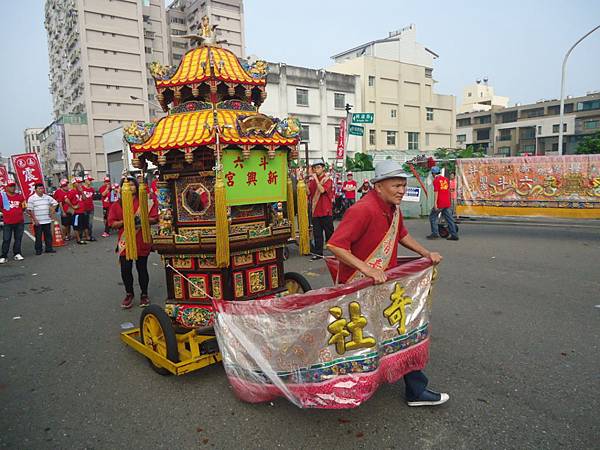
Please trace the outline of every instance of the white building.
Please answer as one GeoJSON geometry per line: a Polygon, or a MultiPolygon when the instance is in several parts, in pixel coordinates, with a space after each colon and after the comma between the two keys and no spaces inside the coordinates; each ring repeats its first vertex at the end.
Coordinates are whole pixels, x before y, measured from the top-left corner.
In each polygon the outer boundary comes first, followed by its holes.
{"type": "Polygon", "coordinates": [[[371,153],[397,151],[413,155],[424,151],[431,152],[440,147],[454,147],[455,113],[455,97],[450,95],[441,95],[434,92],[433,64],[439,55],[416,41],[416,27],[411,25],[400,30],[389,33],[388,37],[366,43],[332,56],[336,63],[327,69],[334,72],[358,75],[360,78],[361,90],[361,101],[364,112],[371,112],[375,114],[375,122],[367,126],[362,146],[371,153]]]}
{"type": "Polygon", "coordinates": [[[177,66],[186,51],[190,49],[190,40],[173,36],[189,34],[196,34],[200,32],[201,20],[204,15],[209,17],[211,25],[218,25],[217,34],[219,40],[227,40],[221,46],[231,51],[238,57],[245,58],[245,40],[243,0],[175,0],[169,6],[166,11],[167,20],[169,28],[169,45],[171,50],[170,63],[177,66]]]}
{"type": "Polygon", "coordinates": [[[24,149],[24,153],[35,153],[39,155],[40,149],[40,143],[38,138],[38,134],[44,129],[40,128],[26,128],[24,131],[24,142],[25,146],[24,149]]]}
{"type": "Polygon", "coordinates": [[[105,131],[134,120],[145,120],[162,115],[160,109],[152,106],[155,96],[154,82],[149,72],[150,63],[155,60],[163,64],[168,62],[168,47],[164,0],[47,0],[45,6],[45,26],[47,31],[50,69],[50,88],[53,98],[55,118],[73,114],[87,116],[87,148],[84,154],[66,154],[69,168],[81,166],[97,179],[106,173],[102,136],[105,131]]]}
{"type": "MultiPolygon", "coordinates": [[[[299,158],[305,159],[305,146],[308,146],[310,160],[321,158],[331,163],[335,162],[338,135],[340,128],[340,121],[346,117],[345,104],[354,105],[353,111],[361,112],[360,84],[356,76],[329,72],[325,70],[291,66],[281,63],[270,63],[266,89],[267,97],[260,109],[262,113],[280,118],[284,118],[290,115],[299,119],[302,126],[299,158]]],[[[351,135],[348,140],[347,154],[351,156],[357,151],[362,151],[361,138],[351,135]]]]}
{"type": "Polygon", "coordinates": [[[462,102],[458,109],[458,114],[483,111],[490,111],[494,107],[506,108],[508,106],[509,98],[495,95],[493,87],[488,85],[488,79],[484,78],[482,84],[482,80],[477,80],[476,83],[468,86],[463,89],[463,93],[462,102]]]}

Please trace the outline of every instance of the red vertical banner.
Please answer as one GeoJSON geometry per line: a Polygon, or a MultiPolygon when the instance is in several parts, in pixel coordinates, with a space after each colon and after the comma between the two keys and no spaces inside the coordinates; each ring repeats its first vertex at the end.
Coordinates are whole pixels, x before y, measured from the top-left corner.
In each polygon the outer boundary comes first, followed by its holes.
{"type": "Polygon", "coordinates": [[[9,177],[7,168],[4,165],[0,165],[0,193],[4,192],[6,184],[9,182],[9,177]]]}
{"type": "Polygon", "coordinates": [[[347,128],[346,123],[346,119],[342,119],[340,122],[340,129],[338,138],[336,155],[336,159],[344,159],[345,150],[346,136],[346,132],[347,128]]]}
{"type": "Polygon", "coordinates": [[[40,183],[44,183],[44,179],[38,155],[33,153],[25,153],[27,154],[13,155],[11,157],[16,176],[23,195],[26,199],[34,193],[35,189],[35,184],[40,183]]]}

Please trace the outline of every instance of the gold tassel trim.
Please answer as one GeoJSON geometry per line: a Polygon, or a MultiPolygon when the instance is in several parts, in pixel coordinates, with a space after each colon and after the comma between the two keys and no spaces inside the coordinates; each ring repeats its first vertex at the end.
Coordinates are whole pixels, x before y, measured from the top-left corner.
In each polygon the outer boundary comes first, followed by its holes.
{"type": "Polygon", "coordinates": [[[292,180],[288,172],[287,183],[287,216],[291,226],[291,235],[294,240],[296,237],[296,233],[295,210],[294,200],[293,185],[292,180]]]}
{"type": "Polygon", "coordinates": [[[299,250],[301,255],[306,255],[310,254],[309,224],[308,215],[308,199],[306,185],[303,179],[299,179],[297,185],[298,218],[299,236],[299,250]]]}
{"type": "Polygon", "coordinates": [[[218,268],[224,268],[229,266],[230,258],[229,235],[229,225],[227,213],[225,186],[223,179],[222,173],[219,171],[216,176],[215,189],[215,207],[216,229],[216,263],[218,268]]]}
{"type": "Polygon", "coordinates": [[[121,194],[124,228],[123,237],[125,242],[126,256],[126,260],[137,260],[136,232],[135,223],[135,213],[133,203],[133,195],[128,181],[125,181],[122,186],[121,190],[121,194]]]}
{"type": "Polygon", "coordinates": [[[141,227],[143,242],[147,244],[152,244],[152,239],[149,218],[148,195],[148,189],[146,183],[142,182],[139,186],[139,206],[141,223],[141,227]]]}

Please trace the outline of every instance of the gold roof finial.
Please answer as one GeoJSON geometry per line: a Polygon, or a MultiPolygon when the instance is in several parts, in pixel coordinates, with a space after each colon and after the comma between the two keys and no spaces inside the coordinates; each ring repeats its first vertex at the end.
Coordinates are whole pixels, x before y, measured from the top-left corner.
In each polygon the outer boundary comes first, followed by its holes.
{"type": "Polygon", "coordinates": [[[228,42],[225,40],[217,40],[216,31],[219,25],[211,25],[209,16],[206,15],[202,17],[201,22],[200,33],[193,34],[179,35],[171,35],[171,37],[178,38],[183,38],[190,39],[193,45],[200,46],[221,46],[219,45],[228,42]]]}

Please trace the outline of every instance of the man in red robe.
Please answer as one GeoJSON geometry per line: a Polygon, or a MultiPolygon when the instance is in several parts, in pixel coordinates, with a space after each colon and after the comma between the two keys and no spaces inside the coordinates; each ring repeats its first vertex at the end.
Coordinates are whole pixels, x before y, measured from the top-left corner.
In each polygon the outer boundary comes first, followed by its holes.
{"type": "Polygon", "coordinates": [[[325,234],[325,241],[328,241],[334,231],[333,220],[333,208],[334,192],[333,181],[327,174],[325,170],[325,164],[323,160],[318,160],[312,163],[312,168],[313,172],[309,179],[308,187],[312,221],[314,240],[314,253],[311,259],[316,260],[321,258],[323,254],[323,245],[324,243],[323,234],[325,234]]]}
{"type": "MultiPolygon", "coordinates": [[[[437,264],[443,259],[438,252],[431,252],[416,241],[405,228],[399,206],[406,189],[408,174],[404,173],[401,165],[392,160],[384,160],[375,167],[375,178],[371,180],[375,188],[348,210],[328,243],[328,247],[340,263],[338,277],[340,283],[350,282],[362,277],[371,277],[378,284],[386,281],[385,270],[397,266],[397,253],[398,243],[437,264]]],[[[404,375],[406,398],[408,406],[431,406],[443,404],[449,399],[448,394],[435,392],[427,389],[428,379],[422,371],[414,371],[404,375]]]]}

